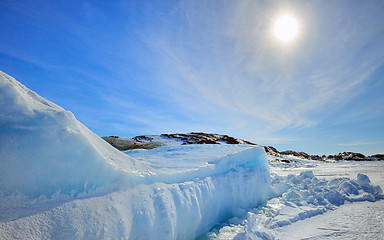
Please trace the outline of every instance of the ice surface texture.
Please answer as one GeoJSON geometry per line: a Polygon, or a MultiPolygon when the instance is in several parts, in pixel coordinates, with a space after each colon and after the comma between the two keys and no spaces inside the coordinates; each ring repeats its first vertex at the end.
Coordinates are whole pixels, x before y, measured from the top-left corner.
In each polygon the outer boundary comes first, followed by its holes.
{"type": "Polygon", "coordinates": [[[149,150],[134,150],[126,151],[127,154],[147,164],[156,170],[156,176],[150,177],[156,179],[152,180],[158,182],[172,183],[188,181],[197,178],[202,179],[209,176],[214,176],[222,174],[242,168],[252,169],[253,168],[268,169],[268,164],[265,152],[262,148],[246,145],[227,145],[206,144],[202,145],[182,145],[165,147],[161,147],[149,150]]]}
{"type": "Polygon", "coordinates": [[[46,205],[42,206],[37,213],[10,221],[0,222],[0,239],[88,239],[193,239],[197,236],[206,232],[213,226],[230,217],[235,216],[246,209],[256,206],[267,199],[268,191],[268,184],[266,172],[258,169],[238,169],[238,170],[200,180],[174,184],[155,183],[146,185],[142,184],[131,188],[123,188],[105,195],[89,198],[74,199],[61,204],[50,209],[46,209],[46,205]]]}
{"type": "Polygon", "coordinates": [[[243,222],[244,228],[226,226],[207,234],[209,239],[275,239],[274,231],[279,231],[279,228],[285,227],[294,223],[305,220],[324,213],[330,210],[334,210],[347,202],[358,202],[365,201],[374,202],[384,198],[383,192],[380,186],[372,185],[368,175],[358,173],[356,180],[348,178],[335,178],[331,180],[320,179],[314,176],[313,171],[303,171],[297,175],[291,174],[285,177],[279,176],[272,177],[271,183],[273,191],[271,198],[266,205],[248,212],[246,216],[239,222],[243,222]]]}
{"type": "Polygon", "coordinates": [[[330,181],[325,180],[321,180],[315,177],[312,171],[303,171],[298,176],[292,174],[285,177],[275,177],[272,182],[272,188],[274,189],[276,196],[281,196],[284,201],[292,203],[298,206],[308,205],[317,206],[322,205],[331,210],[335,206],[340,206],[346,201],[352,202],[359,201],[375,201],[383,198],[382,190],[380,186],[372,186],[368,175],[358,173],[356,181],[348,178],[336,178],[330,181]]]}
{"type": "Polygon", "coordinates": [[[260,148],[251,148],[246,146],[226,147],[222,145],[198,148],[185,146],[170,148],[163,147],[151,152],[153,159],[143,157],[138,160],[116,150],[76,120],[73,114],[42,98],[6,74],[0,73],[0,239],[193,239],[221,221],[238,213],[239,209],[254,207],[266,200],[270,191],[270,178],[265,152],[260,148]]]}

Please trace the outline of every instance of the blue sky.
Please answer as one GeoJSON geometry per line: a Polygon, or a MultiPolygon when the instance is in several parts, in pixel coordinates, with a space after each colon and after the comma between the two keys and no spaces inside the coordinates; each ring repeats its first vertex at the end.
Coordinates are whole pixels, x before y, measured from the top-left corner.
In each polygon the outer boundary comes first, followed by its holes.
{"type": "Polygon", "coordinates": [[[265,145],[273,145],[280,150],[293,149],[315,154],[333,154],[344,151],[353,151],[367,154],[384,153],[384,13],[384,1],[333,1],[329,0],[309,1],[205,1],[199,0],[167,1],[16,1],[2,0],[0,4],[0,69],[44,97],[74,113],[77,118],[98,135],[116,135],[129,137],[137,135],[199,131],[227,134],[265,145]],[[271,27],[275,19],[284,12],[294,15],[300,24],[299,36],[290,44],[282,44],[272,36],[271,27]]]}

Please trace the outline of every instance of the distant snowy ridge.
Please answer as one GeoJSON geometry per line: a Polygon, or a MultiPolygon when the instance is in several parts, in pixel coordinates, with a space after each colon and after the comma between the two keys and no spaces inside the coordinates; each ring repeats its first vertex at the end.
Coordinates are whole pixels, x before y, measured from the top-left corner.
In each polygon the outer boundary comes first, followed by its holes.
{"type": "Polygon", "coordinates": [[[384,160],[384,154],[375,154],[370,156],[366,156],[360,153],[349,152],[345,152],[334,155],[323,156],[315,155],[311,155],[304,152],[290,150],[284,151],[278,151],[274,146],[264,146],[245,140],[236,138],[226,135],[198,132],[192,132],[190,133],[178,133],[172,134],[150,135],[143,135],[130,138],[115,136],[101,137],[106,141],[116,148],[122,151],[134,149],[150,149],[162,146],[184,145],[197,144],[242,144],[263,147],[267,154],[279,157],[291,155],[292,156],[296,156],[304,159],[325,161],[334,160],[345,160],[368,161],[375,161],[384,160]]]}
{"type": "Polygon", "coordinates": [[[123,151],[127,150],[136,149],[150,149],[162,146],[184,145],[197,144],[242,144],[262,147],[261,146],[243,139],[234,138],[230,136],[226,135],[197,132],[192,132],[190,133],[178,133],[172,134],[150,135],[145,135],[137,136],[132,138],[128,138],[115,136],[101,137],[106,141],[116,148],[123,151]]]}
{"type": "Polygon", "coordinates": [[[115,149],[76,120],[73,114],[42,98],[3,72],[0,72],[0,183],[0,239],[193,239],[207,232],[213,226],[229,218],[243,213],[245,209],[255,207],[265,202],[270,194],[270,177],[266,155],[262,148],[245,145],[220,145],[210,144],[204,148],[192,146],[165,146],[154,149],[151,156],[140,159],[136,159],[115,149]]]}
{"type": "Polygon", "coordinates": [[[275,148],[271,146],[263,146],[268,155],[279,157],[286,156],[294,156],[299,157],[303,159],[314,160],[327,161],[331,160],[332,161],[345,160],[366,161],[377,161],[384,160],[384,154],[375,154],[370,156],[366,156],[360,153],[349,152],[345,152],[334,155],[327,155],[329,156],[323,155],[322,156],[316,155],[311,155],[305,152],[299,151],[290,150],[284,151],[279,151],[275,148]]]}
{"type": "Polygon", "coordinates": [[[243,144],[259,146],[259,145],[250,142],[245,140],[231,137],[227,135],[216,134],[199,132],[193,132],[185,134],[180,133],[172,134],[161,134],[160,136],[164,138],[175,139],[182,141],[182,145],[193,144],[243,144]]]}

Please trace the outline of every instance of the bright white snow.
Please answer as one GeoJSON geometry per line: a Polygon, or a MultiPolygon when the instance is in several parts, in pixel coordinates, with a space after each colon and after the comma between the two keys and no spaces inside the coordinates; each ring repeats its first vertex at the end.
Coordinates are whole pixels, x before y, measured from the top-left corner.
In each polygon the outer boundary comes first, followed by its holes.
{"type": "MultiPolygon", "coordinates": [[[[241,218],[235,218],[219,225],[201,239],[352,239],[382,239],[384,235],[384,224],[383,220],[384,214],[383,202],[384,197],[382,189],[384,185],[384,162],[357,162],[353,161],[329,162],[322,162],[306,160],[290,156],[291,163],[271,162],[270,167],[272,175],[271,180],[273,193],[266,205],[250,210],[241,218]],[[373,184],[369,178],[368,173],[380,186],[373,184]]],[[[270,156],[271,160],[277,158],[270,156]]]]}
{"type": "Polygon", "coordinates": [[[227,145],[206,144],[202,145],[182,145],[165,147],[161,147],[149,150],[142,150],[142,149],[126,151],[126,154],[135,158],[140,161],[149,165],[156,170],[157,174],[156,179],[158,181],[169,183],[183,182],[195,179],[202,179],[209,176],[215,176],[227,173],[231,171],[235,171],[240,168],[251,169],[257,168],[260,169],[268,169],[268,163],[266,160],[266,154],[262,148],[246,145],[227,145]]]}
{"type": "Polygon", "coordinates": [[[259,205],[265,202],[270,192],[270,177],[265,153],[261,148],[245,146],[227,146],[221,145],[200,147],[186,146],[163,147],[150,152],[152,157],[141,157],[136,153],[139,160],[120,152],[101,139],[76,120],[73,114],[42,98],[6,74],[0,72],[0,168],[0,239],[192,239],[209,231],[211,227],[231,217],[243,214],[245,210],[259,205]]]}
{"type": "Polygon", "coordinates": [[[48,197],[58,192],[75,195],[81,192],[87,192],[114,182],[120,181],[124,178],[130,178],[139,181],[142,173],[151,174],[149,167],[114,149],[75,119],[72,113],[65,110],[49,101],[44,99],[9,76],[0,71],[0,104],[1,108],[0,123],[0,144],[1,148],[0,189],[4,194],[8,195],[17,191],[32,197],[38,197],[42,195],[48,197]]]}

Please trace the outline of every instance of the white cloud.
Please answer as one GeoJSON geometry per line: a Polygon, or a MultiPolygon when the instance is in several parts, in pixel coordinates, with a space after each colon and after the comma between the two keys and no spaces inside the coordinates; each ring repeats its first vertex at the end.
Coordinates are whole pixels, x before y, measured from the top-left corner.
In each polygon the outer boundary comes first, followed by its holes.
{"type": "Polygon", "coordinates": [[[270,39],[268,32],[270,22],[275,6],[269,6],[253,1],[238,2],[222,7],[201,4],[199,1],[189,1],[180,6],[182,15],[173,16],[174,20],[187,22],[187,28],[166,29],[160,29],[161,34],[148,31],[147,44],[153,47],[163,56],[164,66],[161,79],[170,96],[187,111],[210,115],[213,108],[216,115],[219,111],[225,116],[252,119],[258,124],[266,124],[271,132],[290,126],[311,127],[332,114],[364,91],[364,85],[374,71],[384,63],[384,52],[376,49],[384,46],[379,42],[372,42],[382,28],[366,28],[377,19],[366,17],[375,10],[368,4],[357,18],[353,9],[314,9],[318,6],[308,4],[303,7],[295,6],[291,8],[305,23],[304,31],[299,42],[290,49],[283,49],[270,39]],[[371,46],[366,48],[371,41],[371,46]]]}
{"type": "Polygon", "coordinates": [[[382,141],[378,141],[374,142],[370,141],[356,141],[358,142],[343,143],[337,144],[335,145],[342,146],[354,146],[371,145],[375,145],[384,144],[384,142],[382,141]]]}

